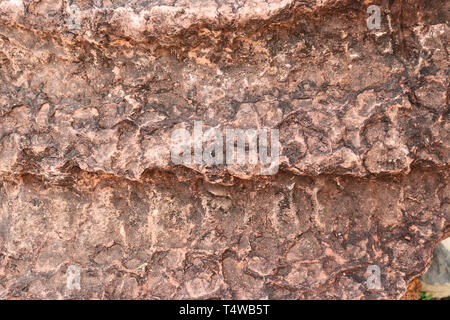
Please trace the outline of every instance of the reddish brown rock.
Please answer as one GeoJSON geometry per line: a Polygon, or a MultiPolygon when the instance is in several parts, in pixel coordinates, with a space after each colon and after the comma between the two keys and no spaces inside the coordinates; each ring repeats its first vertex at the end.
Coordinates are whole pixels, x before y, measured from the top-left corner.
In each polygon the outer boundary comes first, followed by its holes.
{"type": "Polygon", "coordinates": [[[449,2],[444,0],[392,1],[175,1],[44,1],[0,0],[0,298],[180,298],[305,299],[400,298],[411,280],[424,272],[430,261],[434,245],[449,232],[449,193],[448,22],[449,2]],[[261,176],[260,166],[175,165],[170,158],[171,134],[177,128],[193,129],[194,121],[202,121],[203,129],[271,128],[280,130],[280,170],[275,176],[261,176]],[[382,7],[380,30],[368,30],[366,8],[373,3],[382,7]],[[367,268],[379,266],[381,288],[373,290],[367,284],[367,268]]]}

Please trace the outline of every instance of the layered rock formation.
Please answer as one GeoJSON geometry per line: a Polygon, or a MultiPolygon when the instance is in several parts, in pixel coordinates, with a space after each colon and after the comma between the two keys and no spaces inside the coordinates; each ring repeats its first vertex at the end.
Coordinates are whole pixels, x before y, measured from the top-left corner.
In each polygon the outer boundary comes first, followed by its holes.
{"type": "Polygon", "coordinates": [[[0,0],[0,298],[240,298],[399,298],[410,280],[426,271],[435,244],[449,233],[449,193],[448,22],[449,2],[444,0],[390,1],[311,0],[249,1],[110,1],[0,0]],[[261,177],[260,165],[238,165],[174,164],[170,157],[172,131],[182,128],[192,131],[195,121],[201,121],[205,129],[279,129],[280,149],[279,173],[261,177]],[[381,8],[380,29],[368,30],[366,7],[376,4],[381,8]],[[379,266],[381,287],[374,288],[367,284],[369,266],[379,266]]]}

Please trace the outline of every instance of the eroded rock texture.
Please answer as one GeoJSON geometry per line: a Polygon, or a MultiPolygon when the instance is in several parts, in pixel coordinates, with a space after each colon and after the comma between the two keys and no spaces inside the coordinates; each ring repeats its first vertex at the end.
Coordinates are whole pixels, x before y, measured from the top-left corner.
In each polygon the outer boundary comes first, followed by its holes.
{"type": "Polygon", "coordinates": [[[317,0],[113,1],[0,0],[0,298],[277,298],[399,298],[410,280],[426,270],[435,244],[449,233],[449,135],[448,0],[386,1],[317,0]],[[279,174],[262,177],[258,166],[173,165],[170,157],[171,133],[178,128],[192,129],[195,120],[201,120],[205,128],[276,128],[280,131],[281,154],[279,174]],[[368,30],[366,8],[375,3],[382,10],[380,30],[368,30]],[[381,267],[381,289],[368,289],[366,270],[370,264],[381,267]],[[80,269],[80,282],[68,273],[80,269]]]}

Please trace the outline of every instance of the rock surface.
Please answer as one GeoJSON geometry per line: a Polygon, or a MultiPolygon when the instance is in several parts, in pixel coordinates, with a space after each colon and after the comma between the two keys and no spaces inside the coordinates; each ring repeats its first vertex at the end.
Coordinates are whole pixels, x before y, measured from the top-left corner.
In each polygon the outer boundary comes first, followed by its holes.
{"type": "Polygon", "coordinates": [[[450,232],[449,179],[449,2],[445,0],[389,1],[312,0],[110,1],[0,0],[0,298],[253,298],[400,298],[410,280],[426,271],[435,244],[450,232]],[[171,134],[175,128],[192,129],[196,119],[206,128],[278,128],[281,143],[279,172],[273,176],[261,176],[259,166],[174,165],[170,158],[171,134]],[[382,7],[380,30],[368,30],[366,8],[373,3],[382,7]],[[380,267],[381,289],[368,289],[366,271],[371,264],[380,267]]]}

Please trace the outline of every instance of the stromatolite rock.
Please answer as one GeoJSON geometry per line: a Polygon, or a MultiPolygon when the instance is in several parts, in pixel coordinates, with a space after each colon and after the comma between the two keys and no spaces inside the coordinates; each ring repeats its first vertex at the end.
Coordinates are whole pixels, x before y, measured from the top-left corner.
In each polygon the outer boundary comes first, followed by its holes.
{"type": "Polygon", "coordinates": [[[401,297],[409,280],[424,272],[431,258],[433,247],[449,230],[449,152],[448,1],[329,1],[237,1],[108,1],[0,0],[0,299],[14,296],[36,298],[62,297],[97,298],[393,298],[401,297]],[[261,165],[175,164],[171,158],[171,134],[177,129],[194,130],[196,121],[201,121],[203,131],[216,127],[221,133],[229,129],[278,129],[281,155],[277,175],[261,176],[261,165]],[[380,29],[368,30],[366,7],[373,4],[381,6],[380,29]],[[377,289],[367,284],[369,266],[379,266],[381,287],[377,289]]]}

